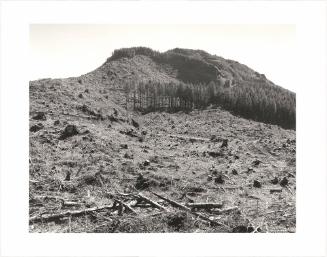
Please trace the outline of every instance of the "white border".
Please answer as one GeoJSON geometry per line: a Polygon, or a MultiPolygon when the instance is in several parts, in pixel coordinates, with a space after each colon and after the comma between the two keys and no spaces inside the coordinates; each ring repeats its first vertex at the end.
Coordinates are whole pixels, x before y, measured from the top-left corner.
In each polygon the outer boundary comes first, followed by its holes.
{"type": "Polygon", "coordinates": [[[326,5],[325,1],[305,2],[271,2],[240,2],[236,1],[226,2],[124,2],[2,2],[1,11],[1,169],[1,256],[163,256],[326,256],[326,108],[326,5]],[[287,67],[298,70],[297,113],[297,234],[253,234],[249,235],[231,234],[28,234],[28,227],[28,104],[28,26],[32,23],[94,24],[99,23],[126,24],[157,24],[161,23],[184,24],[297,24],[298,67],[287,67]]]}

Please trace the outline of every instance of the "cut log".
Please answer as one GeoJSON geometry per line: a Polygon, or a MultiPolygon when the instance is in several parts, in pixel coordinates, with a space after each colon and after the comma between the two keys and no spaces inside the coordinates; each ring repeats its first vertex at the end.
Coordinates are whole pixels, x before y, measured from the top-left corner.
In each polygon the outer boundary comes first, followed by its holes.
{"type": "Polygon", "coordinates": [[[57,220],[63,218],[67,216],[78,216],[83,215],[96,211],[100,211],[106,209],[110,209],[113,207],[110,205],[103,205],[105,206],[96,207],[80,210],[68,211],[56,214],[49,215],[43,216],[35,216],[30,218],[29,221],[30,222],[38,222],[45,221],[45,222],[57,220]]]}
{"type": "Polygon", "coordinates": [[[222,208],[223,204],[221,203],[187,203],[186,206],[191,208],[204,209],[222,208]]]}
{"type": "Polygon", "coordinates": [[[133,207],[148,208],[153,208],[153,205],[145,203],[138,203],[134,205],[133,206],[133,207]]]}
{"type": "Polygon", "coordinates": [[[270,193],[272,194],[273,193],[278,193],[282,192],[282,188],[272,188],[274,189],[270,189],[270,193]]]}
{"type": "Polygon", "coordinates": [[[143,195],[140,192],[137,196],[142,200],[146,202],[159,209],[166,211],[168,211],[167,209],[156,202],[143,195]]]}
{"type": "Polygon", "coordinates": [[[230,212],[235,211],[240,209],[236,206],[232,206],[234,207],[225,208],[227,209],[218,210],[216,211],[220,214],[226,213],[230,212]]]}
{"type": "Polygon", "coordinates": [[[171,204],[173,206],[181,209],[203,220],[207,221],[212,225],[224,226],[226,228],[230,229],[230,227],[222,223],[212,220],[209,218],[199,213],[193,211],[189,208],[183,205],[165,197],[159,194],[152,192],[155,195],[159,198],[164,200],[171,204]]]}
{"type": "Polygon", "coordinates": [[[82,203],[70,201],[64,201],[63,204],[63,206],[80,206],[81,204],[82,203]]]}

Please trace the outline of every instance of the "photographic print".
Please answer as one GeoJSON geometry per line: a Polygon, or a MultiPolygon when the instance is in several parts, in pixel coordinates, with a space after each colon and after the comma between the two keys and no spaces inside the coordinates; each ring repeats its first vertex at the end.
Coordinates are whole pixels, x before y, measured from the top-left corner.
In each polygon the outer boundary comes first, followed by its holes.
{"type": "Polygon", "coordinates": [[[296,86],[292,81],[295,73],[284,71],[294,66],[295,25],[272,25],[202,24],[172,25],[151,24],[125,25],[104,24],[100,25],[31,24],[29,28],[31,66],[29,88],[29,233],[63,233],[295,233],[296,228],[296,86]]]}

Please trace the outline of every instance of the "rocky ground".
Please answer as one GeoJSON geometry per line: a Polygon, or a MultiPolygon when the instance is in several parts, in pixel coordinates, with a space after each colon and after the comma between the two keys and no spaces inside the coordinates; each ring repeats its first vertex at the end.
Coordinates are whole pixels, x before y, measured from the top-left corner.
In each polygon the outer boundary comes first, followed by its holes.
{"type": "Polygon", "coordinates": [[[89,77],[83,81],[77,78],[35,81],[30,83],[30,232],[295,232],[296,222],[295,200],[296,152],[295,131],[240,118],[216,107],[210,107],[204,110],[195,110],[189,113],[154,113],[142,114],[124,110],[124,95],[119,89],[103,84],[95,86],[89,77]]]}

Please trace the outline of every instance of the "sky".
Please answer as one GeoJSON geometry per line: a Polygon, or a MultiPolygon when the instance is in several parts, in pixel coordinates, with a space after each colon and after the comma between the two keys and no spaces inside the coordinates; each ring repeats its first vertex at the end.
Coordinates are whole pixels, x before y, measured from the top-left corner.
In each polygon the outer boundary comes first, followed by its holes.
{"type": "Polygon", "coordinates": [[[185,25],[157,24],[152,25],[146,24],[129,25],[109,24],[96,24],[92,25],[82,24],[77,25],[65,24],[31,24],[30,29],[30,80],[45,78],[62,78],[82,75],[93,70],[102,65],[115,49],[126,47],[145,46],[161,52],[178,47],[179,48],[201,49],[211,54],[215,54],[224,58],[234,60],[244,64],[258,72],[265,74],[267,78],[276,84],[296,93],[295,69],[296,65],[296,26],[291,24],[248,24],[203,24],[199,25],[189,24],[185,25]]]}

